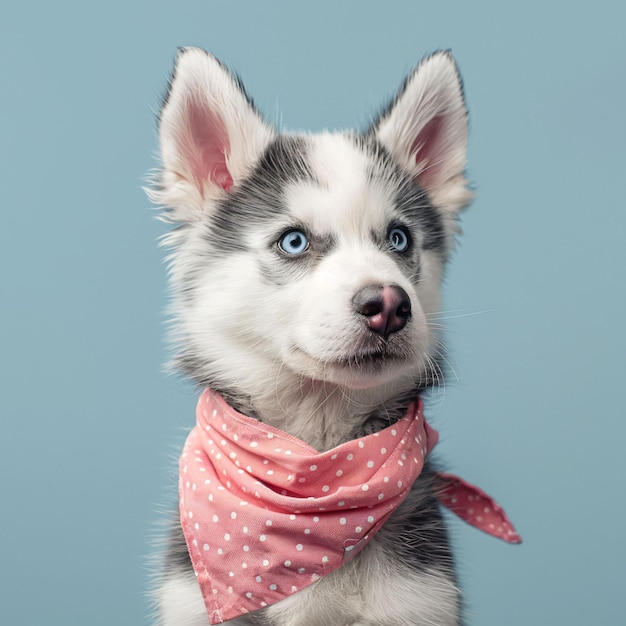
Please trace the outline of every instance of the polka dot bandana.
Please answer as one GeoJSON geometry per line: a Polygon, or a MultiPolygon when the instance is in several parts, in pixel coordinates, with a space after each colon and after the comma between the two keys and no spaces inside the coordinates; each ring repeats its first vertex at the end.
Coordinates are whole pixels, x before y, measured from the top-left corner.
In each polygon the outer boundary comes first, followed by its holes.
{"type": "MultiPolygon", "coordinates": [[[[212,624],[218,624],[279,601],[308,586],[356,555],[404,499],[423,468],[425,458],[437,441],[437,433],[425,423],[421,400],[411,404],[405,416],[393,425],[377,433],[348,442],[326,452],[319,452],[298,438],[234,411],[219,395],[205,389],[197,405],[197,424],[187,439],[181,456],[179,489],[181,522],[194,569],[212,624]]],[[[517,535],[499,507],[487,495],[454,476],[442,475],[442,502],[468,522],[508,541],[516,541],[517,535]]]]}

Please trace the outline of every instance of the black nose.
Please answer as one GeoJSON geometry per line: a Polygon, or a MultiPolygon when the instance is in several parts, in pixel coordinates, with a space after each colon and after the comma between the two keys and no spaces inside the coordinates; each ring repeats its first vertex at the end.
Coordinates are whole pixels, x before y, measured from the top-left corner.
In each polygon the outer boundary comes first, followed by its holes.
{"type": "Polygon", "coordinates": [[[411,305],[409,296],[402,288],[396,285],[381,286],[371,285],[363,288],[355,295],[352,301],[355,311],[366,318],[369,328],[374,332],[386,338],[392,333],[399,331],[404,327],[411,314],[411,305]]]}

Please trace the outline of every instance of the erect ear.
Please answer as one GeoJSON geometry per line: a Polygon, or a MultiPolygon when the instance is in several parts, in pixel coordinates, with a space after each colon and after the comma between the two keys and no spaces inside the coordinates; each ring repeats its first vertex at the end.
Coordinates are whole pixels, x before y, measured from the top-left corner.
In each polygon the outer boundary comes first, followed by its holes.
{"type": "Polygon", "coordinates": [[[158,188],[153,193],[156,201],[174,210],[169,216],[176,220],[194,219],[200,215],[210,201],[225,195],[245,176],[264,151],[274,134],[272,129],[266,125],[252,104],[238,78],[234,75],[214,57],[199,48],[182,48],[178,54],[168,96],[161,112],[159,129],[162,167],[158,188]]]}
{"type": "Polygon", "coordinates": [[[471,201],[473,194],[468,190],[464,172],[466,161],[467,137],[467,116],[461,80],[454,60],[450,52],[438,52],[422,61],[405,82],[389,108],[374,124],[372,129],[378,139],[396,159],[403,168],[411,174],[428,193],[433,203],[439,208],[456,213],[471,201]]]}

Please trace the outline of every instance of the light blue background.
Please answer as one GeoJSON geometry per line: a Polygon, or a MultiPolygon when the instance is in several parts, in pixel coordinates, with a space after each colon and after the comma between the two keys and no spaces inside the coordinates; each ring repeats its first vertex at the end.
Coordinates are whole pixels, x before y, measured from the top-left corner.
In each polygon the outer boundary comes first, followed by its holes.
{"type": "Polygon", "coordinates": [[[445,286],[454,375],[429,412],[443,435],[439,453],[452,470],[483,486],[503,503],[526,541],[521,547],[508,546],[452,521],[471,626],[623,626],[626,423],[624,417],[626,169],[626,14],[620,2],[280,2],[59,2],[15,2],[4,8],[0,29],[0,252],[1,256],[0,625],[147,625],[145,596],[155,523],[175,501],[174,458],[194,415],[195,394],[192,387],[163,374],[165,280],[156,238],[164,232],[140,187],[157,150],[155,117],[177,45],[196,44],[211,50],[239,72],[262,110],[291,129],[343,128],[366,122],[424,53],[451,47],[462,69],[471,116],[470,173],[479,196],[463,219],[465,234],[445,286]]]}

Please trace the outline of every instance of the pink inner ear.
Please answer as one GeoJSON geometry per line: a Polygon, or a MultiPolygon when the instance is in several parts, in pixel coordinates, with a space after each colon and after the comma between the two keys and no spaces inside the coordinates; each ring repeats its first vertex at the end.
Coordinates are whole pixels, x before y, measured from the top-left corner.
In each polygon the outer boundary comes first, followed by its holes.
{"type": "Polygon", "coordinates": [[[437,188],[441,182],[441,174],[445,152],[444,141],[444,118],[441,116],[436,116],[429,121],[425,125],[419,132],[411,147],[411,152],[414,154],[415,162],[423,168],[417,176],[418,181],[424,189],[429,190],[437,188]]]}
{"type": "Polygon", "coordinates": [[[226,158],[230,153],[230,143],[226,128],[220,116],[194,98],[191,98],[187,104],[187,123],[185,131],[179,145],[180,151],[190,170],[191,175],[197,187],[202,190],[205,182],[209,181],[223,189],[229,191],[234,183],[227,166],[226,158]]]}

